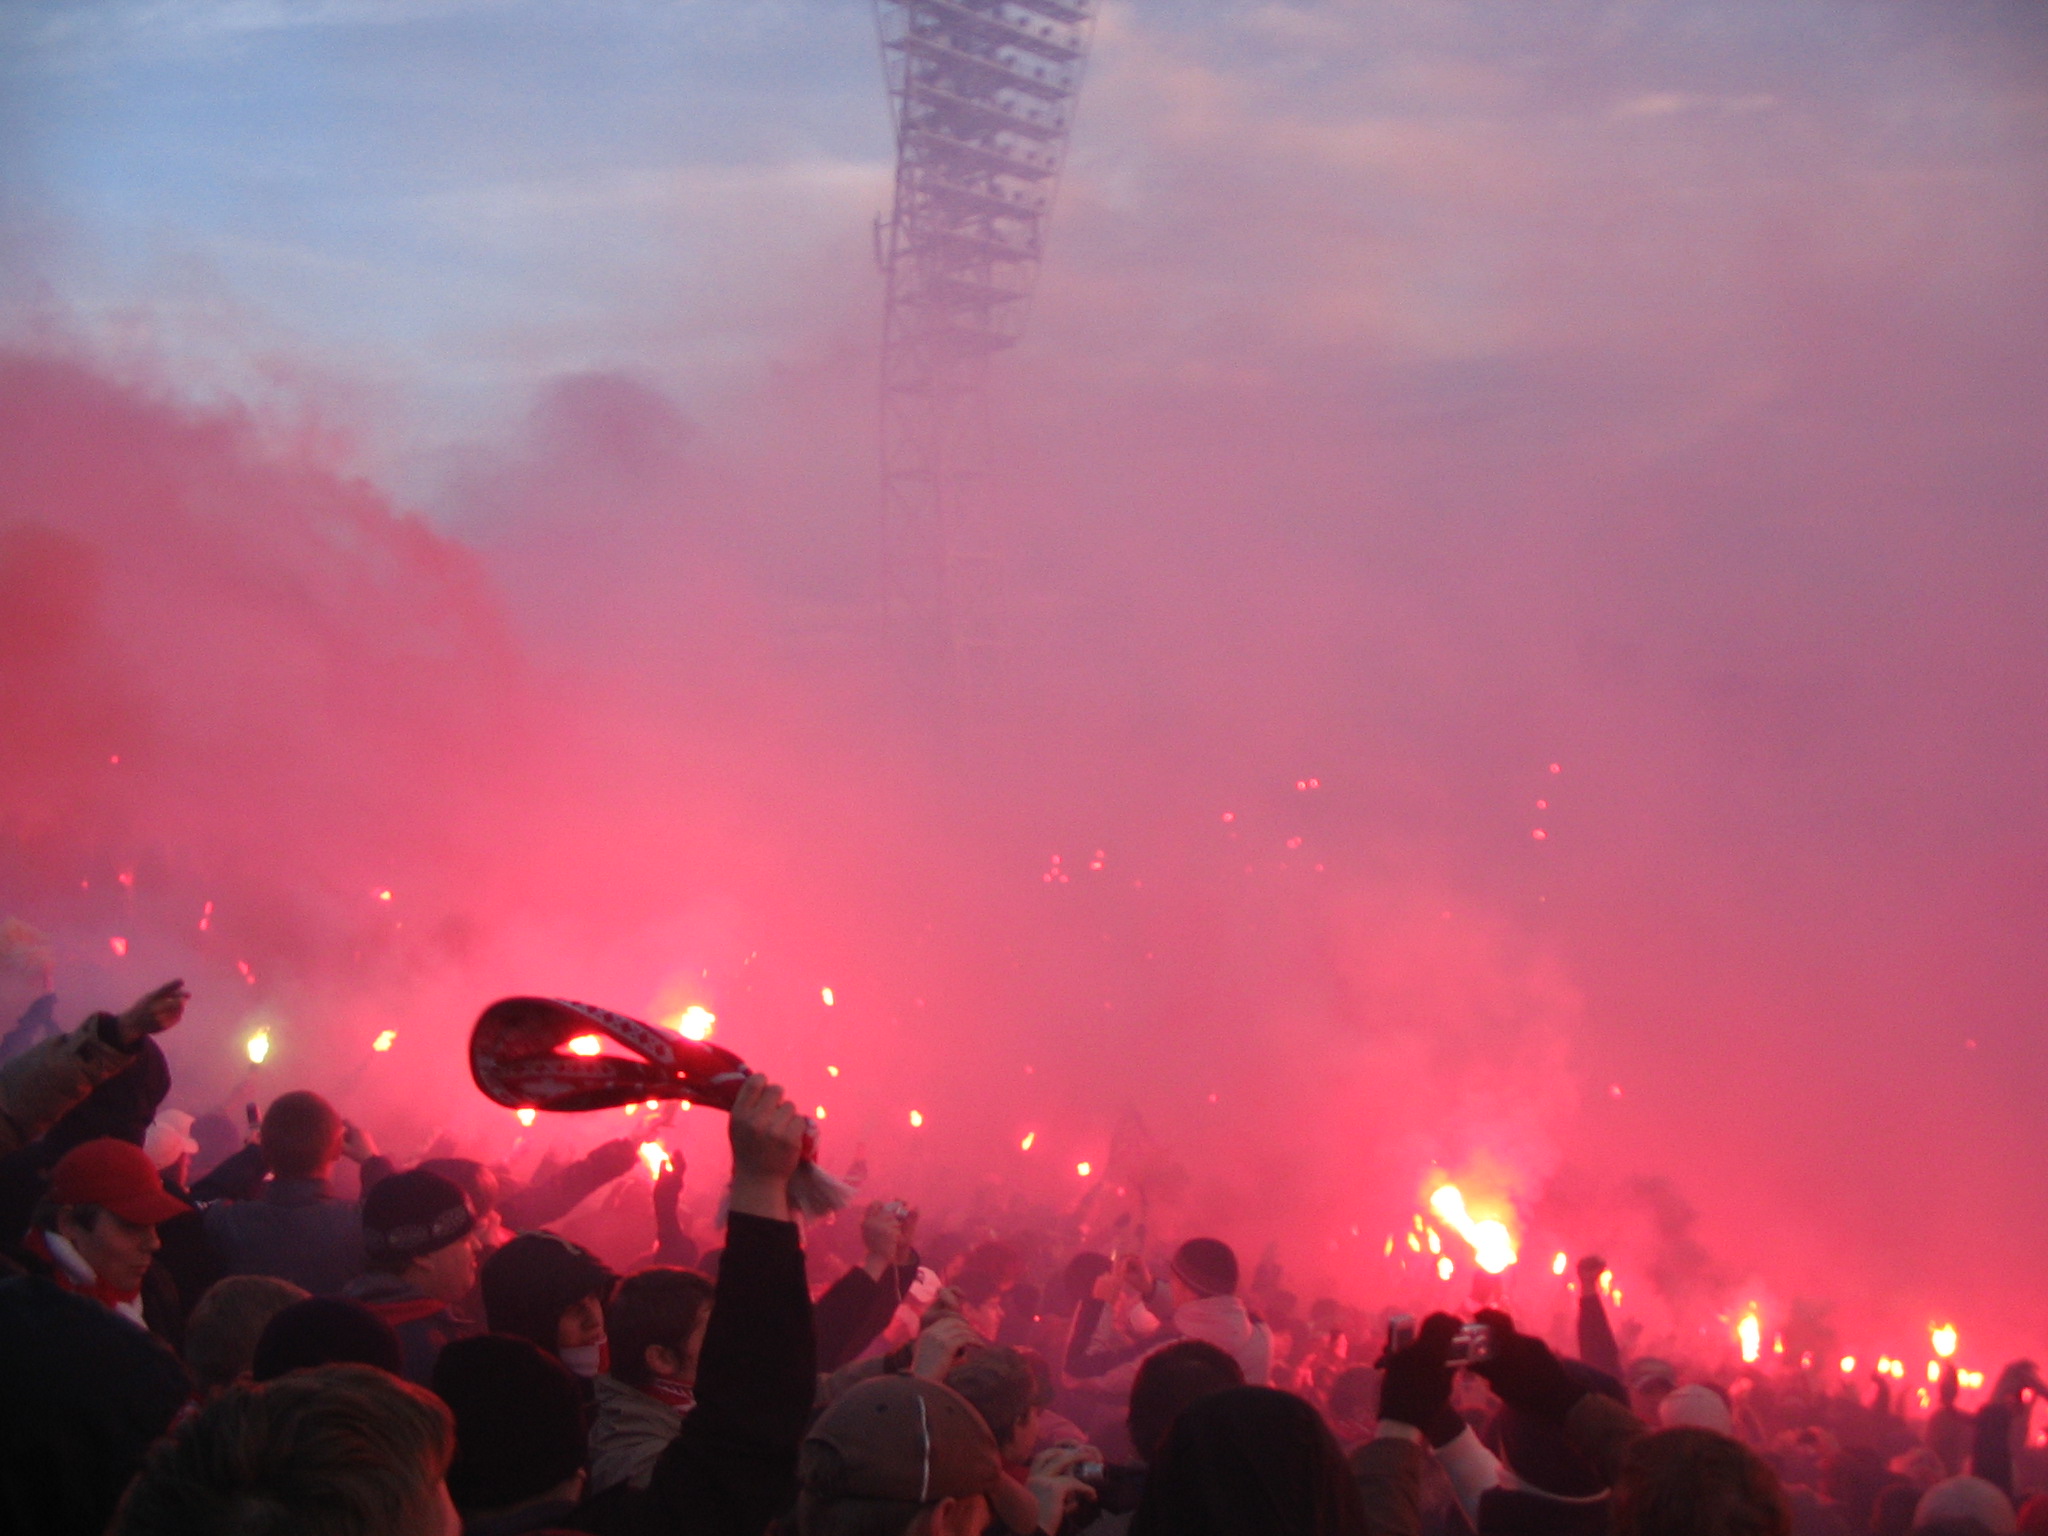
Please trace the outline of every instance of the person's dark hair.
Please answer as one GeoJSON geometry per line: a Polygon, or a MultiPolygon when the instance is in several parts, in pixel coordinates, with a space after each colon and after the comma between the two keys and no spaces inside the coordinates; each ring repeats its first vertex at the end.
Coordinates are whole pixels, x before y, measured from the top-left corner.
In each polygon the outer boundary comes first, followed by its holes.
{"type": "Polygon", "coordinates": [[[1130,1526],[1131,1536],[1364,1536],[1366,1524],[1360,1492],[1327,1425],[1312,1404],[1289,1393],[1266,1387],[1240,1387],[1199,1400],[1182,1411],[1150,1471],[1142,1501],[1130,1526]]]}
{"type": "Polygon", "coordinates": [[[997,1280],[999,1289],[1006,1289],[1022,1277],[1025,1267],[1022,1255],[1010,1244],[998,1241],[988,1241],[976,1245],[968,1251],[963,1261],[962,1272],[973,1271],[989,1274],[997,1280]]]}
{"type": "Polygon", "coordinates": [[[1143,1358],[1132,1384],[1126,1422],[1136,1451],[1147,1463],[1155,1459],[1179,1415],[1191,1405],[1213,1395],[1246,1385],[1242,1367],[1234,1357],[1210,1342],[1188,1339],[1168,1345],[1143,1358]]]}
{"type": "Polygon", "coordinates": [[[1107,1255],[1091,1251],[1083,1251],[1073,1255],[1049,1289],[1045,1300],[1046,1310],[1063,1316],[1070,1314],[1090,1293],[1094,1283],[1111,1269],[1113,1263],[1107,1255]]]}
{"type": "Polygon", "coordinates": [[[602,1261],[581,1246],[546,1230],[518,1235],[486,1259],[479,1271],[479,1287],[487,1324],[492,1332],[526,1338],[551,1354],[557,1349],[558,1324],[562,1314],[588,1297],[607,1304],[618,1278],[602,1261]]]}
{"type": "Polygon", "coordinates": [[[995,1437],[998,1446],[1006,1446],[1037,1404],[1038,1384],[1028,1360],[1017,1349],[995,1346],[968,1354],[946,1374],[945,1383],[972,1404],[995,1437]]]}
{"type": "Polygon", "coordinates": [[[1340,1372],[1330,1387],[1328,1407],[1333,1418],[1356,1424],[1366,1423],[1376,1418],[1380,1383],[1379,1372],[1367,1366],[1351,1366],[1340,1372]]]}
{"type": "Polygon", "coordinates": [[[991,1272],[982,1270],[967,1270],[958,1275],[952,1283],[962,1299],[972,1305],[981,1306],[999,1299],[1003,1293],[1003,1285],[998,1276],[991,1272]]]}
{"type": "Polygon", "coordinates": [[[125,1497],[108,1536],[428,1536],[439,1531],[442,1512],[438,1492],[454,1446],[453,1425],[447,1409],[431,1394],[370,1367],[340,1365],[299,1373],[264,1386],[232,1388],[156,1445],[125,1497]]]}
{"type": "Polygon", "coordinates": [[[272,1315],[256,1341],[248,1368],[257,1382],[270,1381],[295,1370],[345,1363],[373,1366],[395,1375],[402,1374],[402,1346],[392,1326],[361,1303],[337,1296],[302,1299],[272,1315]]]}
{"type": "Polygon", "coordinates": [[[530,1502],[567,1481],[582,1469],[587,1453],[582,1403],[575,1379],[557,1359],[522,1337],[488,1334],[449,1342],[439,1353],[433,1369],[432,1388],[455,1416],[458,1448],[446,1476],[456,1507],[467,1517],[497,1513],[530,1502]]]}
{"type": "Polygon", "coordinates": [[[1778,1476],[1761,1457],[1728,1436],[1697,1428],[1683,1427],[1663,1430],[1641,1439],[1629,1451],[1612,1488],[1612,1511],[1616,1536],[1791,1536],[1791,1514],[1778,1476]]]}
{"type": "Polygon", "coordinates": [[[418,1167],[447,1179],[462,1189],[479,1221],[486,1220],[496,1209],[501,1193],[498,1177],[490,1167],[474,1159],[448,1157],[422,1160],[418,1167]]]}
{"type": "Polygon", "coordinates": [[[57,1231],[61,1214],[68,1210],[76,1222],[87,1230],[94,1230],[105,1208],[87,1203],[66,1205],[45,1197],[38,1200],[33,1210],[30,1224],[32,1229],[50,1232],[57,1231]]]}
{"type": "Polygon", "coordinates": [[[619,1284],[607,1316],[612,1376],[626,1385],[644,1389],[651,1380],[645,1358],[648,1347],[667,1347],[682,1356],[700,1315],[710,1306],[715,1287],[708,1278],[692,1270],[656,1266],[630,1275],[619,1284]]]}
{"type": "Polygon", "coordinates": [[[278,1277],[251,1274],[225,1277],[208,1288],[193,1307],[185,1325],[183,1356],[202,1392],[228,1388],[252,1367],[258,1345],[268,1326],[280,1312],[309,1298],[305,1289],[278,1277]]]}
{"type": "Polygon", "coordinates": [[[301,1090],[282,1094],[270,1104],[262,1119],[258,1137],[266,1165],[277,1178],[310,1178],[325,1174],[338,1155],[344,1129],[342,1117],[324,1097],[311,1091],[301,1090]]]}

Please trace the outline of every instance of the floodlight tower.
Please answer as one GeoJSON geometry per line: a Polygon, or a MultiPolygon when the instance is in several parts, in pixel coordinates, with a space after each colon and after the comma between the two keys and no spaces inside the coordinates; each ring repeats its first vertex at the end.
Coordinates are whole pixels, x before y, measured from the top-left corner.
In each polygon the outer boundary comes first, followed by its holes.
{"type": "Polygon", "coordinates": [[[922,681],[961,701],[985,687],[996,644],[994,541],[987,379],[990,357],[1019,338],[1041,254],[1099,0],[876,0],[876,14],[897,144],[893,209],[877,226],[877,256],[886,278],[882,379],[882,595],[885,623],[922,681]]]}

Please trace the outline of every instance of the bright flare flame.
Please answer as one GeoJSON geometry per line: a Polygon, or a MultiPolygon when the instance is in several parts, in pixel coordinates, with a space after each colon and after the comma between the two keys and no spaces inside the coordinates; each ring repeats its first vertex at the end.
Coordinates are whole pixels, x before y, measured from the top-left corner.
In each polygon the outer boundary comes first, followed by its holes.
{"type": "Polygon", "coordinates": [[[536,1115],[536,1109],[528,1107],[518,1109],[515,1116],[523,1126],[530,1127],[535,1123],[536,1115]]]}
{"type": "Polygon", "coordinates": [[[1984,1373],[1970,1370],[1958,1370],[1958,1383],[1960,1387],[1970,1390],[1978,1390],[1984,1386],[1985,1378],[1984,1373]]]}
{"type": "Polygon", "coordinates": [[[830,1007],[835,1005],[835,997],[832,987],[827,986],[821,988],[821,999],[824,1006],[830,1007]]]}
{"type": "Polygon", "coordinates": [[[372,1050],[378,1052],[388,1052],[395,1042],[397,1031],[388,1029],[378,1034],[373,1043],[372,1050]]]}
{"type": "Polygon", "coordinates": [[[716,1015],[699,1004],[690,1004],[670,1023],[670,1027],[688,1039],[702,1041],[710,1039],[715,1031],[716,1015]]]}
{"type": "Polygon", "coordinates": [[[1757,1313],[1752,1310],[1744,1315],[1735,1326],[1743,1363],[1753,1364],[1759,1360],[1761,1353],[1761,1326],[1757,1313]]]}
{"type": "Polygon", "coordinates": [[[1566,1273],[1567,1265],[1567,1255],[1561,1251],[1554,1256],[1552,1267],[1553,1276],[1562,1276],[1566,1273]]]}
{"type": "Polygon", "coordinates": [[[1077,1174],[1081,1177],[1086,1178],[1092,1175],[1092,1165],[1088,1162],[1084,1161],[1077,1164],[1077,1174]]]}
{"type": "Polygon", "coordinates": [[[1845,1375],[1854,1373],[1857,1366],[1857,1358],[1852,1355],[1846,1355],[1840,1359],[1840,1370],[1845,1375]]]}
{"type": "Polygon", "coordinates": [[[1027,1152],[1032,1148],[1035,1142],[1035,1132],[1027,1132],[1022,1139],[1020,1145],[1020,1150],[1027,1152]]]}
{"type": "Polygon", "coordinates": [[[908,1118],[910,1125],[914,1128],[921,1128],[924,1123],[924,1117],[920,1111],[914,1109],[909,1112],[908,1118]]]}
{"type": "Polygon", "coordinates": [[[659,1178],[672,1165],[668,1151],[657,1141],[648,1141],[639,1144],[638,1153],[652,1177],[659,1178]]]}
{"type": "Polygon", "coordinates": [[[1937,1356],[1946,1359],[1953,1357],[1958,1345],[1958,1332],[1952,1323],[1931,1327],[1930,1336],[1932,1346],[1937,1356]]]}
{"type": "Polygon", "coordinates": [[[1941,1364],[1937,1361],[1929,1361],[1927,1367],[1927,1378],[1930,1384],[1939,1383],[1942,1373],[1941,1364]]]}
{"type": "Polygon", "coordinates": [[[258,1030],[249,1037],[246,1043],[246,1051],[249,1061],[254,1065],[261,1065],[269,1055],[271,1041],[270,1032],[266,1027],[258,1030]]]}
{"type": "Polygon", "coordinates": [[[1430,1207],[1437,1217],[1467,1241],[1473,1249],[1475,1261],[1482,1270],[1491,1274],[1500,1274],[1517,1261],[1517,1249],[1505,1224],[1496,1219],[1472,1220],[1461,1192],[1455,1185],[1445,1184],[1430,1197],[1430,1207]]]}
{"type": "Polygon", "coordinates": [[[1447,1256],[1439,1258],[1437,1264],[1437,1273],[1441,1281],[1448,1281],[1452,1276],[1455,1267],[1452,1260],[1447,1256]]]}
{"type": "Polygon", "coordinates": [[[567,1044],[568,1051],[572,1054],[584,1057],[595,1057],[602,1053],[602,1045],[600,1039],[594,1035],[586,1035],[573,1038],[567,1044]]]}

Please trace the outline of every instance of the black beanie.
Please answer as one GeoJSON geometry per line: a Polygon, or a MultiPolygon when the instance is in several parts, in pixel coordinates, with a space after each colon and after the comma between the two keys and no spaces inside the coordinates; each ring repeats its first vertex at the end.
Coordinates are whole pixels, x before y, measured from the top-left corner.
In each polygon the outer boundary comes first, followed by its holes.
{"type": "Polygon", "coordinates": [[[1222,1241],[1209,1238],[1193,1238],[1181,1244],[1171,1260],[1171,1271],[1203,1297],[1235,1294],[1239,1280],[1239,1265],[1233,1250],[1222,1241]]]}
{"type": "Polygon", "coordinates": [[[87,1141],[108,1136],[142,1145],[149,1125],[171,1088],[171,1074],[166,1058],[153,1037],[144,1036],[129,1063],[94,1087],[92,1091],[53,1125],[43,1138],[43,1149],[58,1156],[87,1141]]]}
{"type": "Polygon", "coordinates": [[[551,1354],[556,1352],[560,1317],[571,1307],[590,1295],[607,1304],[618,1277],[599,1259],[573,1242],[546,1231],[518,1235],[487,1258],[479,1275],[486,1325],[492,1332],[525,1338],[551,1354]]]}
{"type": "Polygon", "coordinates": [[[251,1369],[255,1382],[268,1382],[292,1370],[334,1363],[356,1363],[374,1366],[396,1375],[402,1374],[402,1352],[399,1339],[391,1326],[362,1304],[342,1298],[311,1298],[284,1308],[271,1318],[255,1345],[251,1369]]]}
{"type": "Polygon", "coordinates": [[[419,1168],[388,1176],[370,1189],[361,1203],[366,1257],[373,1261],[407,1260],[427,1256],[469,1234],[476,1222],[462,1188],[442,1176],[419,1168]]]}
{"type": "Polygon", "coordinates": [[[451,1410],[456,1424],[456,1452],[445,1479],[455,1504],[465,1516],[502,1510],[535,1497],[560,1484],[583,1467],[587,1450],[582,1406],[576,1379],[558,1362],[525,1339],[489,1334],[451,1342],[442,1349],[433,1368],[431,1388],[451,1410]]]}

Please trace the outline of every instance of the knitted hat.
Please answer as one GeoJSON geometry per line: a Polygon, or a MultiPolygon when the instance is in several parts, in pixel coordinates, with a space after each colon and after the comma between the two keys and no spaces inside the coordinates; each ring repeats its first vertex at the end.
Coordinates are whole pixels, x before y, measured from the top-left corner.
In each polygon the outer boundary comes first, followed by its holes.
{"type": "Polygon", "coordinates": [[[1995,1536],[2013,1536],[2019,1525],[2011,1503],[1996,1485],[1974,1476],[1956,1476],[1937,1483],[1926,1491],[1916,1509],[1914,1524],[1916,1528],[1940,1522],[1965,1520],[1973,1521],[1995,1536]]]}
{"type": "Polygon", "coordinates": [[[1695,1427],[1730,1436],[1734,1434],[1732,1415],[1727,1401],[1710,1387],[1702,1384],[1691,1384],[1676,1389],[1664,1398],[1657,1412],[1663,1428],[1695,1427]]]}
{"type": "Polygon", "coordinates": [[[198,1154],[199,1145],[191,1133],[194,1117],[186,1111],[167,1108],[159,1110],[147,1130],[143,1145],[154,1166],[160,1169],[168,1168],[181,1157],[198,1154]]]}
{"type": "Polygon", "coordinates": [[[464,1515],[501,1510],[546,1492],[582,1469],[587,1451],[582,1406],[575,1378],[556,1360],[525,1339],[490,1334],[449,1342],[437,1356],[430,1385],[455,1416],[457,1450],[446,1479],[453,1500],[464,1515]]]}
{"type": "Polygon", "coordinates": [[[365,1254],[372,1261],[422,1258],[465,1237],[476,1223],[464,1192],[451,1181],[427,1171],[416,1169],[388,1176],[369,1190],[362,1202],[365,1254]]]}
{"type": "Polygon", "coordinates": [[[191,1209],[164,1189],[157,1169],[140,1146],[125,1140],[102,1136],[74,1147],[55,1163],[46,1195],[59,1206],[94,1205],[127,1222],[152,1226],[191,1209]]]}
{"type": "Polygon", "coordinates": [[[1207,1238],[1194,1238],[1182,1243],[1170,1262],[1170,1271],[1192,1290],[1205,1297],[1235,1294],[1239,1281],[1239,1265],[1233,1250],[1223,1241],[1207,1238]]]}
{"type": "Polygon", "coordinates": [[[296,1369],[336,1363],[357,1363],[379,1367],[394,1375],[402,1374],[402,1348],[393,1327],[361,1303],[341,1298],[312,1298],[289,1305],[271,1318],[257,1341],[250,1368],[256,1382],[267,1382],[296,1369]]]}
{"type": "Polygon", "coordinates": [[[91,1093],[55,1123],[43,1138],[44,1147],[58,1155],[94,1138],[113,1137],[141,1146],[157,1110],[171,1089],[171,1075],[167,1060],[153,1037],[145,1037],[139,1044],[130,1063],[95,1086],[91,1093]]]}
{"type": "Polygon", "coordinates": [[[481,1268],[480,1283],[487,1327],[493,1332],[525,1338],[552,1354],[557,1348],[558,1326],[564,1312],[589,1296],[607,1303],[618,1278],[601,1260],[568,1239],[544,1231],[518,1235],[490,1256],[481,1268]]]}

